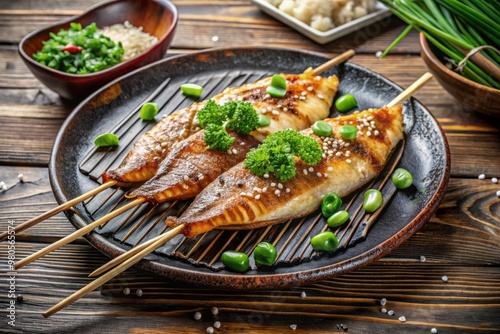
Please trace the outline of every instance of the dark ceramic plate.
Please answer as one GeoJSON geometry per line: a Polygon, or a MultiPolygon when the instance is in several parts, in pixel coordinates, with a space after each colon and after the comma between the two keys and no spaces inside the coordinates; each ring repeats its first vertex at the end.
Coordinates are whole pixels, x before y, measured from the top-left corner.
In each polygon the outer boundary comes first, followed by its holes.
{"type": "MultiPolygon", "coordinates": [[[[324,229],[326,223],[317,212],[301,219],[251,231],[213,231],[191,240],[178,236],[139,263],[137,267],[165,277],[218,288],[237,289],[278,288],[304,284],[342,274],[365,265],[381,257],[400,245],[430,219],[444,195],[449,177],[449,151],[445,137],[434,117],[418,102],[412,99],[404,103],[406,146],[400,148],[400,161],[391,164],[409,169],[415,177],[414,187],[406,191],[396,191],[391,182],[383,182],[391,173],[386,169],[371,186],[382,188],[387,204],[376,219],[362,216],[352,219],[350,224],[336,232],[340,240],[340,249],[331,253],[316,253],[310,247],[309,238],[324,229]],[[250,253],[260,240],[272,241],[280,253],[276,264],[269,268],[256,267],[252,260],[250,270],[242,274],[227,271],[219,260],[221,252],[226,249],[234,249],[250,253]]],[[[139,121],[136,112],[144,101],[154,100],[162,106],[160,114],[167,114],[192,102],[179,93],[179,84],[187,82],[198,82],[206,87],[204,99],[221,91],[226,87],[239,85],[277,72],[298,73],[309,67],[316,67],[327,60],[323,55],[283,49],[257,48],[238,48],[234,49],[212,50],[163,60],[118,79],[101,89],[79,105],[67,119],[59,132],[50,160],[50,179],[58,202],[64,202],[96,187],[98,177],[102,171],[117,164],[135,140],[154,124],[139,121]],[[121,143],[118,149],[107,151],[94,151],[92,139],[103,132],[115,132],[120,135],[121,143]]],[[[155,206],[145,205],[85,236],[93,246],[110,257],[115,257],[131,247],[163,232],[165,215],[179,213],[189,202],[155,206]]],[[[328,71],[325,75],[337,74],[340,80],[339,94],[355,93],[360,110],[385,105],[400,92],[401,88],[378,74],[351,63],[346,63],[328,71]]],[[[120,203],[124,190],[109,190],[84,204],[77,205],[75,210],[66,213],[76,229],[100,217],[120,203]]],[[[360,191],[344,201],[351,212],[359,205],[360,191]]]]}

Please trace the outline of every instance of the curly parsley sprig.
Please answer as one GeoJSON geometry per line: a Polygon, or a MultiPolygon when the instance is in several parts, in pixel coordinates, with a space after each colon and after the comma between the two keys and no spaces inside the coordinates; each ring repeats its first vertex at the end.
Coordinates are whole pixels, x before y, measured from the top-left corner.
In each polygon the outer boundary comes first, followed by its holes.
{"type": "Polygon", "coordinates": [[[226,129],[228,128],[241,134],[248,135],[259,126],[259,118],[257,113],[251,104],[247,102],[239,101],[228,102],[223,105],[218,105],[214,100],[209,100],[201,110],[196,114],[202,128],[204,128],[204,139],[207,145],[212,149],[227,151],[235,140],[235,138],[229,135],[226,129]]]}
{"type": "Polygon", "coordinates": [[[311,137],[303,135],[295,130],[288,129],[283,131],[277,132],[267,137],[259,147],[251,150],[244,161],[245,167],[255,174],[259,176],[266,174],[274,173],[277,179],[283,182],[288,180],[295,176],[296,172],[295,160],[295,156],[299,157],[305,162],[310,165],[314,165],[320,162],[323,154],[322,150],[318,142],[311,137]]]}

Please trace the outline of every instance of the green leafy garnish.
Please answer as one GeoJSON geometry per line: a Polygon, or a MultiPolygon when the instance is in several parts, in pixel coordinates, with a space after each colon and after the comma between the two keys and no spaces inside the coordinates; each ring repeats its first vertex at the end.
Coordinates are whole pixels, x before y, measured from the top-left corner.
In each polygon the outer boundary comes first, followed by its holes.
{"type": "Polygon", "coordinates": [[[197,117],[200,123],[201,127],[205,128],[204,133],[204,139],[206,143],[211,149],[215,149],[223,151],[228,150],[235,138],[228,135],[227,128],[232,130],[241,134],[247,135],[259,126],[259,119],[255,110],[251,104],[247,102],[239,101],[228,102],[223,105],[218,105],[214,100],[209,100],[201,110],[197,113],[197,117]]]}
{"type": "Polygon", "coordinates": [[[259,147],[251,150],[248,154],[244,162],[246,168],[259,176],[266,174],[274,173],[277,179],[283,182],[288,180],[295,176],[296,172],[296,168],[295,164],[296,160],[295,156],[300,157],[307,165],[314,165],[320,162],[323,153],[319,144],[316,140],[291,129],[288,129],[283,131],[277,132],[267,137],[259,147]]]}
{"type": "Polygon", "coordinates": [[[114,134],[110,133],[105,133],[107,134],[102,134],[97,137],[94,139],[94,143],[96,147],[102,147],[117,146],[119,145],[119,141],[118,137],[114,134]]]}
{"type": "Polygon", "coordinates": [[[272,78],[271,85],[267,87],[266,93],[273,97],[284,97],[286,94],[287,85],[286,83],[286,79],[282,76],[278,74],[274,74],[272,78]]]}
{"type": "Polygon", "coordinates": [[[124,51],[122,44],[113,42],[110,38],[105,36],[99,32],[96,24],[92,23],[83,29],[80,23],[70,23],[70,28],[67,30],[62,29],[56,34],[50,32],[50,39],[42,42],[43,46],[41,50],[32,56],[38,62],[51,68],[61,71],[74,74],[85,74],[97,72],[113,66],[121,62],[124,51]]]}

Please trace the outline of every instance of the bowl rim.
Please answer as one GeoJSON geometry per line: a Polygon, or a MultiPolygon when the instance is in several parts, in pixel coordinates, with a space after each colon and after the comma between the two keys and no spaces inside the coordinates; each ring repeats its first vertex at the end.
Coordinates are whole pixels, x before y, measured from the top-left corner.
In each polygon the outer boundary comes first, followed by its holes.
{"type": "Polygon", "coordinates": [[[86,74],[73,74],[53,69],[36,61],[24,51],[23,47],[25,43],[35,35],[41,32],[46,31],[52,32],[51,28],[61,25],[77,21],[80,18],[107,6],[121,2],[130,2],[135,0],[111,0],[98,3],[88,8],[81,13],[64,20],[59,21],[53,24],[42,27],[29,33],[21,39],[18,45],[18,51],[24,60],[35,66],[56,76],[62,76],[70,78],[96,78],[111,72],[118,71],[122,68],[127,66],[132,63],[139,61],[145,58],[151,53],[161,48],[164,43],[170,38],[175,30],[178,23],[179,17],[178,11],[175,5],[169,0],[141,0],[146,1],[155,2],[166,8],[172,13],[173,17],[172,23],[166,32],[158,42],[142,53],[128,60],[115,65],[111,67],[97,72],[86,74]]]}
{"type": "Polygon", "coordinates": [[[425,55],[429,61],[436,65],[442,72],[456,80],[460,81],[462,84],[475,87],[476,88],[484,90],[493,94],[500,94],[500,90],[480,84],[462,76],[456,72],[451,70],[445,66],[432,50],[430,46],[430,42],[423,33],[420,33],[419,40],[420,42],[421,50],[425,55]]]}

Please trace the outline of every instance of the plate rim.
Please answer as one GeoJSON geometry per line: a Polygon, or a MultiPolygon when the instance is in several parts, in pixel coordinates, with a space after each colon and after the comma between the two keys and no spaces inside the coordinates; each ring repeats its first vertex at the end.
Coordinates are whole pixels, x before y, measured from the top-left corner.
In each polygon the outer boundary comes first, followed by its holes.
{"type": "MultiPolygon", "coordinates": [[[[436,126],[443,141],[445,151],[443,176],[433,195],[428,201],[426,206],[402,229],[376,246],[358,255],[331,265],[301,271],[282,273],[258,274],[260,275],[230,273],[222,275],[218,272],[204,272],[172,266],[149,259],[143,259],[133,266],[147,272],[161,277],[193,283],[202,286],[232,290],[254,290],[284,288],[302,285],[337,276],[359,269],[382,257],[401,245],[423,226],[435,212],[444,197],[450,176],[450,150],[445,134],[441,126],[432,113],[421,103],[417,99],[413,98],[430,117],[436,126]],[[228,285],[228,281],[235,282],[228,285]]],[[[163,59],[133,71],[113,81],[99,89],[84,100],[70,113],[62,125],[57,135],[51,154],[49,164],[49,178],[54,195],[58,203],[67,201],[61,186],[58,182],[57,156],[65,130],[83,107],[90,101],[117,83],[150,68],[166,62],[176,61],[180,58],[192,56],[222,52],[261,50],[273,50],[283,52],[289,52],[326,58],[325,54],[313,51],[274,47],[233,47],[229,48],[216,48],[178,55],[163,59]]],[[[100,234],[93,231],[83,236],[90,245],[108,257],[113,258],[122,254],[128,250],[118,246],[100,234]]],[[[77,230],[88,223],[72,211],[65,211],[66,217],[77,230]]],[[[391,80],[378,73],[357,64],[349,63],[355,66],[371,72],[399,90],[403,89],[391,80]]]]}

